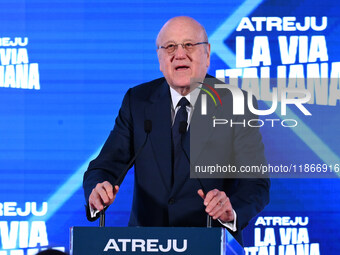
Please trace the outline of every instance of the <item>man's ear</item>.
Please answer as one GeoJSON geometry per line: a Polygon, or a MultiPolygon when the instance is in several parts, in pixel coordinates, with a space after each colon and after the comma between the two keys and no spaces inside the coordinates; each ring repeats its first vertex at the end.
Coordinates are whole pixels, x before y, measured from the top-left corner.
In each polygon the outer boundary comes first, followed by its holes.
{"type": "Polygon", "coordinates": [[[207,67],[211,66],[210,65],[210,58],[211,46],[209,42],[206,47],[207,57],[207,67]]]}
{"type": "Polygon", "coordinates": [[[158,49],[157,50],[157,55],[159,63],[159,69],[162,73],[163,71],[162,70],[160,58],[160,53],[158,49]]]}

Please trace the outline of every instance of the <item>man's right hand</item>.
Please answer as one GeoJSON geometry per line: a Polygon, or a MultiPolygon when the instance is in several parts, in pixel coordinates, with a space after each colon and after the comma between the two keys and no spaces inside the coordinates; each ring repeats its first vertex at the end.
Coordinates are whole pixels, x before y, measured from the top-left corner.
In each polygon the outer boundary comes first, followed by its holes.
{"type": "Polygon", "coordinates": [[[89,197],[89,204],[91,208],[99,211],[103,210],[105,206],[108,206],[112,204],[115,199],[116,195],[117,194],[119,190],[119,186],[117,184],[113,189],[113,186],[107,181],[105,181],[101,183],[98,183],[94,189],[92,191],[89,197]]]}

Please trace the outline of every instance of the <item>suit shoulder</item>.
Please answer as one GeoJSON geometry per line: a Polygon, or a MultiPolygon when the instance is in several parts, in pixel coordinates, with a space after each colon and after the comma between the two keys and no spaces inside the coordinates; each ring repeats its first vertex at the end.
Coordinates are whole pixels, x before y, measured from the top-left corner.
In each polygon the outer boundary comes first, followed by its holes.
{"type": "Polygon", "coordinates": [[[165,81],[165,78],[163,77],[151,81],[140,84],[132,88],[131,89],[131,93],[134,95],[144,96],[142,95],[148,96],[162,86],[162,85],[165,81]]]}

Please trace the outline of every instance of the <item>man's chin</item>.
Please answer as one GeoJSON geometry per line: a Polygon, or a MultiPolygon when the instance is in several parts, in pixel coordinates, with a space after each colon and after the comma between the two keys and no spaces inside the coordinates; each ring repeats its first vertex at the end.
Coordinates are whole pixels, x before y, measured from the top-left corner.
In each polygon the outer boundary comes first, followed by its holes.
{"type": "Polygon", "coordinates": [[[190,87],[190,78],[186,79],[182,79],[178,80],[180,79],[173,80],[172,85],[175,87],[179,88],[183,88],[190,87]]]}
{"type": "Polygon", "coordinates": [[[196,83],[199,79],[197,79],[190,77],[185,77],[184,79],[184,77],[181,79],[174,79],[173,82],[174,86],[183,88],[192,86],[194,84],[192,83],[196,83]]]}

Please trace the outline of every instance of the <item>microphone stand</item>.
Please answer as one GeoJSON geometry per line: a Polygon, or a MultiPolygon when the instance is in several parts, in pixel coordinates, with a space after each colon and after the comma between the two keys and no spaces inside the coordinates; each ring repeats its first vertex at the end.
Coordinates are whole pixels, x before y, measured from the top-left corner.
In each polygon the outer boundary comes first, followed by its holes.
{"type": "MultiPolygon", "coordinates": [[[[118,185],[119,186],[120,186],[122,182],[128,171],[131,167],[145,146],[147,142],[149,135],[152,129],[152,124],[151,120],[145,120],[144,123],[144,130],[146,133],[147,134],[143,144],[139,149],[135,155],[130,161],[125,169],[121,174],[116,181],[114,186],[118,185]]],[[[105,227],[105,210],[103,209],[100,213],[99,227],[105,227]]]]}
{"type": "Polygon", "coordinates": [[[105,211],[103,210],[101,211],[100,212],[100,216],[99,227],[105,227],[105,211]]]}

